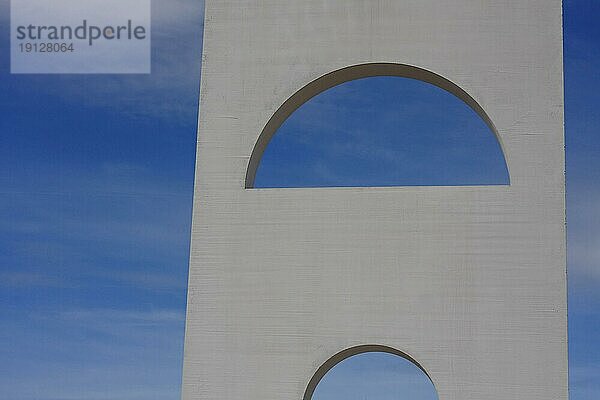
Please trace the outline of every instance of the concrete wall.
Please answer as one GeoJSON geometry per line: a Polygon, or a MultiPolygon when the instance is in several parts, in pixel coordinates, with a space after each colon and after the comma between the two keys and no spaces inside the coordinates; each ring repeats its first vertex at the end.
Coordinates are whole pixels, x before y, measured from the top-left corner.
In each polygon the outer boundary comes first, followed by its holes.
{"type": "Polygon", "coordinates": [[[183,398],[187,400],[301,400],[316,370],[337,352],[359,345],[387,345],[413,358],[429,373],[441,400],[567,400],[567,360],[563,110],[561,1],[555,0],[368,0],[206,0],[206,10],[200,115],[184,365],[183,398]],[[250,156],[267,122],[287,99],[310,82],[332,71],[362,63],[396,63],[413,65],[446,77],[470,95],[491,119],[502,142],[511,177],[511,186],[278,189],[244,189],[250,156]]]}

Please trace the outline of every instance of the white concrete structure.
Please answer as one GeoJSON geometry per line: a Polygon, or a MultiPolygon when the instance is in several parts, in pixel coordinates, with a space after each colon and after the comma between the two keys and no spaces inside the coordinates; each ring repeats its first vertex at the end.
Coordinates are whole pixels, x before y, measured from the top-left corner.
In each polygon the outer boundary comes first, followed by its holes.
{"type": "Polygon", "coordinates": [[[387,350],[411,357],[431,376],[441,400],[567,400],[567,353],[561,1],[557,0],[207,0],[184,368],[183,398],[189,400],[308,400],[320,376],[336,361],[362,350],[387,350]],[[504,150],[511,177],[510,186],[281,189],[249,189],[261,151],[280,121],[302,101],[337,82],[373,74],[398,74],[427,80],[457,94],[475,108],[496,132],[504,150]]]}

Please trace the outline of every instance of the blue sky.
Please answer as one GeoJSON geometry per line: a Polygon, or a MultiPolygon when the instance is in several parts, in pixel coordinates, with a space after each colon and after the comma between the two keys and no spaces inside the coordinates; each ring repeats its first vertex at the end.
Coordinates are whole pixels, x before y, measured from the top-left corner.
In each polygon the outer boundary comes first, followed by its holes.
{"type": "MultiPolygon", "coordinates": [[[[201,0],[154,0],[153,5],[153,75],[9,75],[8,0],[0,0],[0,77],[0,361],[0,394],[13,400],[104,399],[176,399],[179,395],[183,342],[188,250],[194,165],[203,9],[201,0]]],[[[569,296],[571,399],[588,400],[600,398],[600,259],[600,113],[596,110],[600,100],[600,3],[594,0],[569,0],[565,2],[565,60],[569,241],[569,296]]],[[[359,93],[370,89],[357,84],[355,100],[360,101],[359,93]]],[[[352,368],[348,367],[339,374],[352,380],[352,368]]],[[[382,137],[381,145],[388,148],[391,138],[382,137]]],[[[439,99],[447,107],[451,99],[439,99]]],[[[330,115],[340,117],[339,109],[330,115]]]]}
{"type": "Polygon", "coordinates": [[[437,87],[421,81],[396,77],[372,77],[344,83],[320,94],[305,103],[288,118],[271,140],[264,153],[256,175],[255,187],[399,186],[418,185],[482,185],[486,184],[509,185],[508,173],[502,150],[494,134],[476,112],[455,96],[437,87]]]}

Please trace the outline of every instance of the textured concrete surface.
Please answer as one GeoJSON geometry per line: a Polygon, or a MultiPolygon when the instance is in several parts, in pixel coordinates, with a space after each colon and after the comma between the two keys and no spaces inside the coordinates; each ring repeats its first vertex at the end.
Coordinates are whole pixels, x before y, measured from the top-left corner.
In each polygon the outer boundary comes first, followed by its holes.
{"type": "Polygon", "coordinates": [[[414,359],[432,378],[441,400],[567,400],[567,361],[562,46],[561,2],[557,0],[458,0],[452,1],[430,0],[207,0],[184,367],[183,398],[214,400],[302,400],[314,374],[333,356],[348,348],[363,345],[385,345],[414,359]],[[251,155],[268,121],[293,94],[321,76],[346,67],[366,63],[397,63],[417,66],[448,79],[469,94],[492,120],[504,149],[511,177],[511,186],[278,189],[245,189],[251,155]]]}

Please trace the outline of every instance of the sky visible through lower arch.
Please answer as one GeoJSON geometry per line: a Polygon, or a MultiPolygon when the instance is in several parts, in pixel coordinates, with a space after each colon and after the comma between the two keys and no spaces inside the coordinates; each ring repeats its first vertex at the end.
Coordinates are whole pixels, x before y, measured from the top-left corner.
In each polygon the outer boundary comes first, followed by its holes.
{"type": "MultiPolygon", "coordinates": [[[[153,5],[153,75],[10,75],[9,57],[0,58],[0,314],[0,397],[15,400],[178,400],[180,392],[188,260],[202,38],[203,2],[194,0],[154,0],[153,5]]],[[[565,74],[568,202],[570,400],[595,400],[600,398],[600,167],[600,114],[597,109],[600,102],[600,2],[593,0],[565,0],[565,74]]],[[[9,3],[0,0],[0,53],[9,54],[9,3]]]]}
{"type": "Polygon", "coordinates": [[[369,352],[356,355],[343,360],[331,369],[321,380],[313,393],[312,400],[439,400],[435,387],[428,377],[413,363],[397,355],[381,352],[369,352]]]}

